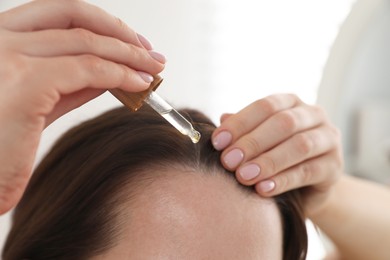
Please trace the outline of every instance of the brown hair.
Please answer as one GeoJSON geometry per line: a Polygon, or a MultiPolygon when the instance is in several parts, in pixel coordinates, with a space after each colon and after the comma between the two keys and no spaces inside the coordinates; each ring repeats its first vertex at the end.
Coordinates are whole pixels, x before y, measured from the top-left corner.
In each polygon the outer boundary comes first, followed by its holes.
{"type": "MultiPolygon", "coordinates": [[[[180,134],[151,109],[145,106],[136,112],[131,112],[124,108],[115,109],[82,124],[67,132],[56,144],[36,170],[28,187],[20,203],[14,212],[12,228],[3,251],[3,260],[28,259],[86,259],[104,252],[113,246],[120,231],[116,221],[120,216],[118,205],[124,202],[123,196],[131,190],[132,196],[145,180],[155,178],[155,173],[147,174],[143,168],[148,167],[172,167],[173,163],[211,174],[223,174],[234,180],[234,174],[225,170],[220,163],[220,153],[213,148],[210,141],[211,135],[215,127],[209,119],[199,112],[191,110],[180,110],[202,134],[199,144],[194,144],[186,137],[180,134]],[[134,189],[127,189],[131,184],[134,189]]],[[[307,237],[304,219],[298,192],[292,191],[274,198],[282,215],[283,235],[283,259],[305,259],[307,248],[307,237]]],[[[241,186],[237,183],[238,188],[254,193],[253,188],[241,186]]]]}

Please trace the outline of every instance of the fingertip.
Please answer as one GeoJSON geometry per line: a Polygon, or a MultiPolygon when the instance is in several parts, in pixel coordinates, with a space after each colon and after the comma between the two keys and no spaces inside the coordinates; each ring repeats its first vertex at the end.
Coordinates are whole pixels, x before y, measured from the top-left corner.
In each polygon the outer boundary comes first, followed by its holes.
{"type": "Polygon", "coordinates": [[[260,167],[256,164],[252,163],[250,163],[240,167],[237,171],[237,172],[240,178],[241,179],[245,182],[252,182],[259,176],[261,171],[260,167]]]}
{"type": "Polygon", "coordinates": [[[137,71],[137,72],[142,80],[146,83],[149,84],[152,82],[153,82],[154,78],[153,76],[148,73],[140,71],[137,71]]]}
{"type": "Polygon", "coordinates": [[[165,56],[165,55],[162,54],[158,52],[154,51],[149,51],[149,54],[153,59],[162,64],[165,64],[167,60],[165,56]]]}
{"type": "Polygon", "coordinates": [[[140,72],[136,71],[135,73],[131,72],[130,74],[129,72],[128,78],[125,83],[120,85],[120,88],[127,92],[139,92],[147,90],[150,86],[151,82],[147,82],[151,80],[148,73],[140,72]]]}
{"type": "Polygon", "coordinates": [[[163,63],[161,63],[150,56],[151,57],[153,61],[150,65],[151,66],[145,67],[145,71],[152,75],[157,75],[161,73],[165,68],[165,64],[163,63]]]}
{"type": "Polygon", "coordinates": [[[271,196],[275,195],[276,184],[275,181],[268,179],[269,180],[264,180],[257,183],[256,182],[255,189],[257,192],[258,193],[263,196],[271,196]]]}
{"type": "Polygon", "coordinates": [[[225,148],[231,143],[232,139],[232,134],[229,132],[225,130],[215,135],[217,136],[212,137],[212,143],[215,149],[219,151],[223,150],[225,148]]]}
{"type": "Polygon", "coordinates": [[[147,38],[142,35],[138,33],[137,32],[137,37],[139,41],[144,48],[149,51],[153,49],[153,45],[152,44],[147,38]]]}
{"type": "Polygon", "coordinates": [[[222,155],[222,159],[224,167],[230,170],[234,170],[241,164],[244,159],[244,153],[241,149],[237,148],[235,148],[226,153],[222,155]]]}
{"type": "Polygon", "coordinates": [[[253,180],[249,181],[248,181],[244,179],[243,178],[240,172],[238,171],[240,170],[236,170],[235,175],[236,178],[239,183],[245,186],[251,186],[255,184],[253,180]]]}

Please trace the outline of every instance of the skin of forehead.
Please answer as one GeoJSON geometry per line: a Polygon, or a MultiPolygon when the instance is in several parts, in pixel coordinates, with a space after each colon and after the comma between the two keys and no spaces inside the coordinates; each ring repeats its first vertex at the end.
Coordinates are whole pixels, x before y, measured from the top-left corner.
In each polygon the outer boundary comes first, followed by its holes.
{"type": "Polygon", "coordinates": [[[122,219],[119,223],[122,235],[115,247],[95,259],[257,259],[282,259],[282,230],[280,214],[274,201],[240,189],[234,180],[221,175],[209,175],[201,173],[173,170],[168,173],[168,177],[158,178],[152,182],[130,202],[123,206],[122,219]]]}

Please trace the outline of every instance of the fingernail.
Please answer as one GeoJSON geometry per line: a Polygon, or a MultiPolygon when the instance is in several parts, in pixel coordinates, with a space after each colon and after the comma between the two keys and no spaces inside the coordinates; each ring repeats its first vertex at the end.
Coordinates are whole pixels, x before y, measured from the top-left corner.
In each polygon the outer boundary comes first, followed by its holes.
{"type": "Polygon", "coordinates": [[[146,50],[152,50],[153,48],[153,46],[149,40],[147,39],[142,35],[137,33],[137,35],[138,39],[143,46],[146,50]]]}
{"type": "Polygon", "coordinates": [[[164,64],[165,62],[166,64],[166,59],[164,55],[160,53],[153,51],[149,51],[150,56],[159,62],[164,64]]]}
{"type": "Polygon", "coordinates": [[[154,79],[152,75],[149,74],[144,72],[138,71],[138,73],[143,80],[147,83],[151,83],[154,79]]]}
{"type": "Polygon", "coordinates": [[[256,177],[260,174],[260,168],[258,165],[254,164],[248,164],[250,165],[246,165],[239,169],[239,173],[244,180],[250,180],[256,177]]]}
{"type": "Polygon", "coordinates": [[[259,185],[260,185],[260,189],[264,192],[269,192],[273,190],[274,190],[275,186],[275,182],[271,180],[264,180],[266,181],[262,181],[259,185]]]}
{"type": "Polygon", "coordinates": [[[232,139],[232,135],[228,132],[226,131],[222,131],[214,138],[213,139],[213,145],[216,150],[221,150],[227,147],[230,143],[232,139]]]}
{"type": "Polygon", "coordinates": [[[243,159],[244,155],[242,151],[238,149],[235,149],[229,152],[229,153],[225,155],[224,160],[225,164],[229,167],[228,168],[232,169],[236,168],[243,159]]]}

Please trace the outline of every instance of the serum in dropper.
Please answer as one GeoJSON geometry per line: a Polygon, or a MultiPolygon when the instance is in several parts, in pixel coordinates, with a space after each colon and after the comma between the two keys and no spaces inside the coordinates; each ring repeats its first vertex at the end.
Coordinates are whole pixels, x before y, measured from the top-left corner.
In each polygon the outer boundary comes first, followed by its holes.
{"type": "Polygon", "coordinates": [[[155,92],[155,91],[162,81],[162,79],[160,76],[156,75],[153,82],[152,82],[147,90],[141,92],[133,93],[127,92],[120,89],[114,89],[110,90],[111,94],[113,95],[127,107],[133,111],[137,111],[145,102],[147,104],[163,117],[174,127],[181,133],[188,136],[194,144],[200,141],[201,135],[198,131],[193,128],[192,124],[179,113],[170,105],[155,92]]]}

